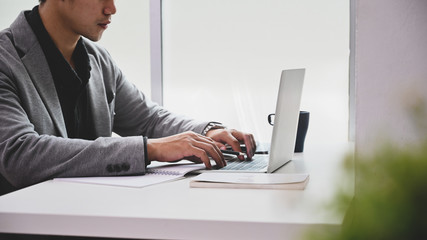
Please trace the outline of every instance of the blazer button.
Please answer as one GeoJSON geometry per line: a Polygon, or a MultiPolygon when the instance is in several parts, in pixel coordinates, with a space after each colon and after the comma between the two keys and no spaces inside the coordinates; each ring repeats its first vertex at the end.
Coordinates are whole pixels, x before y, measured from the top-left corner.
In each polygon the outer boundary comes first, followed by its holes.
{"type": "Polygon", "coordinates": [[[130,167],[131,166],[127,163],[122,163],[121,166],[122,170],[125,171],[129,171],[130,167]]]}
{"type": "Polygon", "coordinates": [[[106,170],[110,173],[114,172],[114,168],[113,168],[112,164],[108,164],[106,168],[106,170]]]}
{"type": "Polygon", "coordinates": [[[122,170],[121,166],[119,164],[115,164],[114,167],[114,171],[117,172],[121,172],[122,170]]]}

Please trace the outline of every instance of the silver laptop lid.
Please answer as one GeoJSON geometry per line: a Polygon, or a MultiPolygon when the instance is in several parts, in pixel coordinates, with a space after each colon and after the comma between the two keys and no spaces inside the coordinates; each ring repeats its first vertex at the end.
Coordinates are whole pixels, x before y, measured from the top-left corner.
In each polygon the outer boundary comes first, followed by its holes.
{"type": "Polygon", "coordinates": [[[305,72],[305,69],[292,69],[290,70],[283,70],[282,72],[276,106],[275,117],[271,142],[269,162],[267,172],[270,173],[282,166],[292,159],[294,152],[297,130],[299,115],[302,92],[305,72]]]}

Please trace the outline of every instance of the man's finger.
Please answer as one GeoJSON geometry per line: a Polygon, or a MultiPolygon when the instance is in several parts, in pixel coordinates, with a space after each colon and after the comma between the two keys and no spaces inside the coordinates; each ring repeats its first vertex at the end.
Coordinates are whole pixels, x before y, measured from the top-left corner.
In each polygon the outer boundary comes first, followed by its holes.
{"type": "Polygon", "coordinates": [[[196,142],[194,146],[205,151],[208,155],[212,157],[218,166],[223,167],[227,164],[226,163],[223,155],[219,149],[215,144],[209,144],[202,142],[196,142]]]}
{"type": "Polygon", "coordinates": [[[196,147],[192,147],[191,149],[191,153],[187,155],[190,157],[188,158],[192,158],[193,156],[201,160],[205,165],[207,169],[211,169],[212,167],[210,160],[206,152],[202,149],[196,147]]]}

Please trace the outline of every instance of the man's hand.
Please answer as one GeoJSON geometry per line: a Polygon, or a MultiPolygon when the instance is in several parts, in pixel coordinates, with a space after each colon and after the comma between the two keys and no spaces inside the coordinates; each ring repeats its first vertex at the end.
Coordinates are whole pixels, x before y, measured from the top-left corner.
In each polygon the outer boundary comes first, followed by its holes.
{"type": "Polygon", "coordinates": [[[216,164],[220,167],[224,167],[226,164],[224,157],[217,145],[211,138],[192,132],[185,132],[183,133],[163,138],[153,139],[148,139],[147,144],[148,159],[163,162],[171,162],[183,159],[187,159],[197,163],[201,163],[203,162],[208,169],[212,168],[209,157],[215,160],[216,164]]]}
{"type": "MultiPolygon", "coordinates": [[[[244,143],[246,147],[246,151],[248,159],[252,158],[256,150],[256,144],[253,135],[251,134],[241,132],[234,129],[214,129],[207,132],[206,136],[214,140],[219,148],[225,150],[225,143],[231,146],[233,150],[239,152],[243,152],[239,144],[244,143]]],[[[243,158],[239,160],[244,160],[243,158]]]]}

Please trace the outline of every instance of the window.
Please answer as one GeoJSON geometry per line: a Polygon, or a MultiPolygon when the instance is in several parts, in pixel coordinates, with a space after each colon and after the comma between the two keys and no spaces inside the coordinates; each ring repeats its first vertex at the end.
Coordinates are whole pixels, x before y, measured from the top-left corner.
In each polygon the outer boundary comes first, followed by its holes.
{"type": "Polygon", "coordinates": [[[340,0],[317,1],[313,0],[302,1],[298,0],[163,0],[163,93],[164,105],[167,109],[199,119],[220,121],[231,127],[254,133],[257,139],[262,142],[270,142],[272,128],[267,121],[267,115],[274,112],[281,70],[293,68],[307,68],[301,108],[310,112],[310,125],[305,144],[348,141],[349,101],[349,2],[340,0]]]}

